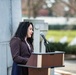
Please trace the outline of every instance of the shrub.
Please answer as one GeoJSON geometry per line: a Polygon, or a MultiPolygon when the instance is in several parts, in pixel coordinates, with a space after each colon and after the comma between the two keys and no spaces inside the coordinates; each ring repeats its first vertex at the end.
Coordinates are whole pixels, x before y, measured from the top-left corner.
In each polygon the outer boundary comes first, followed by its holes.
{"type": "Polygon", "coordinates": [[[76,30],[76,25],[75,24],[69,25],[64,24],[62,25],[63,24],[59,25],[61,24],[58,24],[54,25],[48,25],[49,30],[57,30],[66,29],[70,29],[70,27],[72,27],[71,30],[76,30]]]}
{"type": "Polygon", "coordinates": [[[76,54],[76,45],[72,45],[74,46],[68,46],[65,48],[66,54],[76,54]]]}
{"type": "Polygon", "coordinates": [[[48,42],[50,43],[46,44],[46,52],[50,52],[59,51],[63,51],[67,54],[76,54],[76,45],[72,46],[68,46],[68,43],[64,43],[64,44],[57,42],[59,43],[55,42],[57,43],[52,43],[48,42]]]}

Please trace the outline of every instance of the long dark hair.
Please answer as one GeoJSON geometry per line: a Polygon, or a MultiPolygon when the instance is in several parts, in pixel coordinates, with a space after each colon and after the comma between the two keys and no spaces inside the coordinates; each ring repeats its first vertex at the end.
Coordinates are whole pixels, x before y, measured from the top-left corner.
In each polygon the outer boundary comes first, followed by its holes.
{"type": "MultiPolygon", "coordinates": [[[[18,37],[22,40],[20,41],[25,41],[25,36],[26,38],[28,28],[30,25],[31,24],[33,28],[33,24],[30,22],[20,22],[19,26],[15,34],[15,37],[18,37]]],[[[31,38],[27,38],[28,43],[32,44],[33,40],[33,36],[32,34],[31,38]]]]}

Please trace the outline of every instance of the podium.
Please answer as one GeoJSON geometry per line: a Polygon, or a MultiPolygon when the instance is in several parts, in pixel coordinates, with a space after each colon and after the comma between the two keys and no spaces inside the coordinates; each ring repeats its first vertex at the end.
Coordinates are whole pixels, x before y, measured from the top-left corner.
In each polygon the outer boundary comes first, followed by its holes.
{"type": "Polygon", "coordinates": [[[29,75],[50,75],[51,71],[50,67],[51,68],[58,67],[64,67],[64,52],[56,51],[55,52],[43,53],[32,53],[32,54],[29,59],[27,63],[25,64],[27,65],[21,65],[19,66],[28,67],[29,75]]]}

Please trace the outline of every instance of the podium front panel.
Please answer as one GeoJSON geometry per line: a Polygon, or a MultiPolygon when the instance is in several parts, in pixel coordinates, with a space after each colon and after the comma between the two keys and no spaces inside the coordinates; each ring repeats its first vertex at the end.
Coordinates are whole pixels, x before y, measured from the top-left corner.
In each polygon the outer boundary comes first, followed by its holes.
{"type": "Polygon", "coordinates": [[[27,75],[50,75],[51,74],[51,70],[48,68],[28,68],[29,74],[27,75]]]}
{"type": "Polygon", "coordinates": [[[27,63],[26,66],[36,68],[46,68],[57,67],[61,67],[65,65],[63,65],[64,59],[64,54],[62,53],[54,53],[52,54],[32,54],[27,63]]]}
{"type": "Polygon", "coordinates": [[[63,66],[64,64],[64,54],[56,54],[58,55],[54,55],[54,59],[55,57],[53,64],[54,62],[54,66],[63,66]]]}
{"type": "Polygon", "coordinates": [[[43,55],[42,58],[42,67],[50,67],[48,66],[52,67],[61,66],[63,65],[63,54],[54,54],[50,55],[51,54],[47,55],[43,55]]]}

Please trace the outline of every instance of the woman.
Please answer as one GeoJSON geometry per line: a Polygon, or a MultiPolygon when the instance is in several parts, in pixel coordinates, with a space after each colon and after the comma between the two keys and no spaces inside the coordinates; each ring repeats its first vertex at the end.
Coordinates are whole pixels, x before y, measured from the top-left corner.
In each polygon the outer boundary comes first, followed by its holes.
{"type": "Polygon", "coordinates": [[[11,52],[13,60],[12,73],[12,75],[28,75],[28,68],[26,67],[21,67],[17,65],[19,64],[24,64],[24,66],[27,62],[33,50],[33,43],[32,45],[33,41],[33,24],[29,22],[21,22],[16,32],[14,37],[11,39],[10,44],[11,52]]]}

